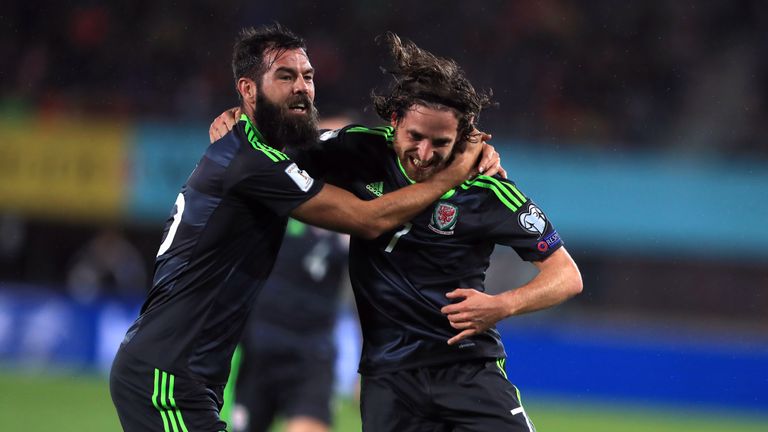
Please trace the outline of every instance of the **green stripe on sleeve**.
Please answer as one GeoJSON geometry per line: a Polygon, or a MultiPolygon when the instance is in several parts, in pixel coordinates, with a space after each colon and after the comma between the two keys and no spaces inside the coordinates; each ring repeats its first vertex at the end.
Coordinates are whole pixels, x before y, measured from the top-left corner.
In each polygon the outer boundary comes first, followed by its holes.
{"type": "Polygon", "coordinates": [[[357,126],[349,128],[345,132],[358,133],[365,133],[380,136],[391,142],[393,140],[394,128],[389,126],[370,128],[362,126],[357,126]]]}
{"type": "Polygon", "coordinates": [[[495,178],[487,176],[482,176],[481,174],[478,178],[494,184],[501,189],[511,201],[515,203],[518,208],[521,207],[525,199],[521,202],[519,198],[514,194],[512,192],[508,187],[509,185],[506,183],[502,182],[495,178]]]}
{"type": "Polygon", "coordinates": [[[517,189],[515,185],[511,184],[507,184],[505,183],[520,199],[524,204],[527,200],[527,198],[517,189]]]}
{"type": "Polygon", "coordinates": [[[476,180],[469,183],[470,184],[465,183],[461,185],[462,189],[466,190],[473,186],[478,187],[485,188],[491,190],[501,202],[513,212],[515,212],[518,208],[508,200],[506,194],[499,189],[496,185],[487,183],[480,181],[476,180]]]}
{"type": "Polygon", "coordinates": [[[504,205],[514,212],[518,210],[528,199],[515,187],[505,182],[500,181],[495,178],[487,176],[479,175],[475,179],[465,182],[461,185],[462,189],[466,190],[473,186],[484,188],[491,190],[504,205]]]}

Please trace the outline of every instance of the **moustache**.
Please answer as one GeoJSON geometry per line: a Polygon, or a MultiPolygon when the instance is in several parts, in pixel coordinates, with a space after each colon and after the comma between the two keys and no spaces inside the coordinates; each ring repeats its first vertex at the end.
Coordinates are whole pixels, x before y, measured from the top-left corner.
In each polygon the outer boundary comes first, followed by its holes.
{"type": "Polygon", "coordinates": [[[304,105],[305,109],[309,112],[313,107],[313,101],[305,94],[297,94],[297,95],[290,97],[286,100],[286,105],[288,108],[299,105],[304,105]]]}

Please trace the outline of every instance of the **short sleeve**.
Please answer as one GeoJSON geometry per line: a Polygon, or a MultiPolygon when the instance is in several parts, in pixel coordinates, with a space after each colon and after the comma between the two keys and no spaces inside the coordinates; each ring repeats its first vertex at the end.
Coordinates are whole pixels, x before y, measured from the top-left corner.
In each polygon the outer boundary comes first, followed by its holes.
{"type": "Polygon", "coordinates": [[[289,215],[291,211],[317,194],[323,188],[323,181],[313,177],[285,155],[275,160],[268,157],[261,157],[257,156],[251,161],[247,174],[242,176],[233,186],[232,191],[248,200],[256,200],[277,214],[283,216],[289,215]]]}
{"type": "MultiPolygon", "coordinates": [[[[494,242],[512,247],[523,260],[530,261],[542,261],[563,245],[562,239],[549,218],[537,204],[520,193],[520,206],[509,206],[499,202],[495,211],[500,219],[490,234],[494,242]]],[[[518,192],[514,184],[510,182],[504,182],[518,192]]]]}

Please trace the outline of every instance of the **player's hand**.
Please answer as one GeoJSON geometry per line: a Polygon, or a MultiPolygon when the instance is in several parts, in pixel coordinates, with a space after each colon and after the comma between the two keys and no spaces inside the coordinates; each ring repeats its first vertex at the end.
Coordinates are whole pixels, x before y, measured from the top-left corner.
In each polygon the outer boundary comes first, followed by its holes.
{"type": "Polygon", "coordinates": [[[483,293],[474,289],[464,288],[458,288],[446,294],[449,299],[464,299],[459,302],[442,307],[441,312],[446,315],[451,326],[461,332],[447,341],[448,345],[452,345],[471,336],[482,333],[491,328],[499,321],[506,318],[505,306],[494,296],[483,293]]]}
{"type": "Polygon", "coordinates": [[[479,171],[479,161],[480,153],[483,147],[483,142],[485,137],[489,137],[489,135],[474,129],[466,141],[466,148],[461,152],[455,152],[452,161],[443,171],[439,172],[436,176],[448,176],[452,182],[453,186],[457,186],[467,180],[476,177],[479,171]]]}
{"type": "Polygon", "coordinates": [[[237,122],[237,120],[240,116],[240,107],[235,107],[225,111],[212,122],[209,129],[209,137],[211,144],[226,135],[234,126],[237,122]]]}
{"type": "Polygon", "coordinates": [[[496,174],[500,174],[503,178],[507,179],[507,173],[501,165],[500,156],[493,146],[485,142],[492,138],[492,135],[486,134],[482,142],[481,159],[479,165],[479,173],[489,176],[493,176],[496,174]]]}
{"type": "Polygon", "coordinates": [[[492,135],[474,128],[472,133],[470,135],[470,140],[480,141],[481,147],[481,152],[480,161],[478,164],[478,173],[489,176],[493,176],[499,173],[503,178],[507,178],[507,174],[501,165],[500,156],[493,145],[486,143],[492,139],[492,135]]]}

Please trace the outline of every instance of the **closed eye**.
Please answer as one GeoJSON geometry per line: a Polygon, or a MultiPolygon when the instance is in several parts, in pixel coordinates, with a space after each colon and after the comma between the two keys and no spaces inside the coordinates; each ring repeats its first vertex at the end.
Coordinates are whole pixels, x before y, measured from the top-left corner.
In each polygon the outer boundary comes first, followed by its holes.
{"type": "Polygon", "coordinates": [[[410,133],[409,131],[410,138],[414,141],[422,141],[424,138],[424,136],[416,132],[411,131],[410,133]]]}

